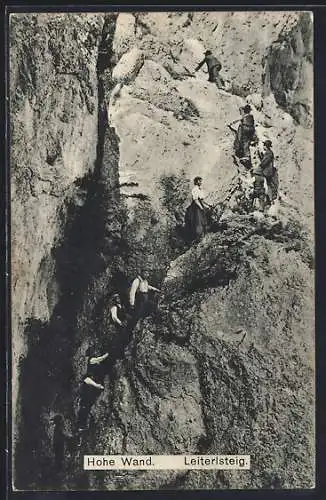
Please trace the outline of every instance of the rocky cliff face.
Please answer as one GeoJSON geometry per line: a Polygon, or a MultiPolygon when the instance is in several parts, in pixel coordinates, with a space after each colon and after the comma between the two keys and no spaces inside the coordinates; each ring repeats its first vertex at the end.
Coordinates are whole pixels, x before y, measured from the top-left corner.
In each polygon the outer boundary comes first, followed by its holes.
{"type": "Polygon", "coordinates": [[[174,13],[13,15],[11,21],[10,52],[12,211],[12,285],[14,369],[13,395],[16,409],[16,488],[162,489],[175,488],[277,488],[311,487],[313,483],[313,253],[313,138],[311,126],[311,17],[305,13],[197,13],[174,13]],[[237,214],[228,193],[239,175],[232,159],[233,136],[226,124],[238,117],[238,109],[246,100],[252,104],[259,137],[273,139],[283,201],[278,225],[258,223],[252,216],[237,214]],[[125,474],[81,472],[80,455],[95,452],[106,454],[235,453],[251,454],[255,464],[250,472],[129,472],[125,474]],[[93,423],[86,442],[78,449],[73,439],[67,451],[66,474],[57,476],[53,474],[51,443],[53,429],[51,418],[56,411],[65,416],[66,430],[72,432],[78,403],[78,385],[85,369],[85,350],[91,341],[111,353],[107,387],[93,409],[93,423]],[[141,265],[149,267],[153,283],[164,287],[157,314],[138,324],[132,338],[118,338],[107,321],[109,294],[120,287],[122,292],[141,265]],[[201,174],[213,204],[229,201],[223,230],[207,235],[199,245],[189,249],[174,230],[182,221],[192,177],[201,174]],[[224,92],[208,82],[203,68],[195,77],[191,74],[207,48],[217,53],[228,88],[224,92]]]}
{"type": "Polygon", "coordinates": [[[260,136],[272,139],[278,166],[282,189],[294,204],[302,209],[304,221],[310,220],[310,228],[313,229],[313,201],[310,195],[313,189],[313,150],[312,135],[296,124],[297,112],[300,108],[301,121],[306,125],[311,122],[312,97],[311,86],[312,69],[311,60],[311,18],[309,14],[283,13],[222,13],[195,13],[190,17],[186,14],[146,14],[136,17],[127,15],[118,21],[114,44],[116,52],[123,55],[113,74],[123,85],[118,97],[111,102],[111,119],[120,138],[120,176],[122,181],[139,184],[126,190],[126,194],[142,193],[151,196],[152,203],[159,207],[158,181],[162,174],[180,173],[184,168],[190,178],[200,174],[210,188],[212,202],[222,198],[236,172],[232,159],[233,134],[226,125],[239,117],[239,106],[244,104],[244,97],[251,103],[260,136]],[[228,92],[219,91],[209,83],[203,68],[197,78],[191,78],[188,73],[194,71],[206,48],[212,49],[221,60],[223,76],[227,82],[228,92]],[[273,42],[283,36],[288,46],[295,47],[282,60],[277,56],[278,44],[273,42]],[[141,19],[147,30],[141,36],[137,30],[141,19]],[[288,78],[286,68],[292,68],[292,78],[296,73],[296,83],[288,78]],[[136,46],[128,53],[126,48],[131,38],[136,46]],[[304,91],[305,99],[301,106],[300,96],[304,91]],[[143,65],[139,68],[139,62],[145,58],[143,65]],[[280,97],[281,93],[287,96],[285,100],[280,97]],[[284,112],[280,106],[291,113],[284,112]]]}
{"type": "Polygon", "coordinates": [[[64,339],[71,336],[76,308],[89,272],[94,274],[101,264],[100,252],[99,232],[103,241],[103,213],[98,208],[110,182],[115,182],[118,174],[118,165],[114,153],[116,145],[112,136],[111,179],[103,183],[99,169],[103,156],[103,138],[99,133],[99,124],[104,122],[101,89],[98,78],[100,57],[99,52],[109,24],[103,15],[12,15],[10,21],[10,108],[11,130],[11,194],[12,268],[13,400],[14,439],[17,426],[22,428],[23,439],[19,439],[18,446],[23,450],[25,445],[35,457],[36,442],[44,430],[41,425],[39,437],[31,436],[28,429],[31,421],[39,421],[42,406],[50,403],[35,396],[33,411],[28,409],[32,391],[47,394],[52,402],[56,389],[51,390],[52,378],[70,352],[64,339]],[[63,313],[62,302],[67,305],[63,313]],[[31,365],[37,365],[35,372],[31,365]]]}
{"type": "Polygon", "coordinates": [[[80,185],[80,181],[93,169],[96,157],[98,100],[96,67],[98,46],[103,24],[103,16],[67,15],[55,14],[49,15],[12,15],[10,21],[10,80],[12,207],[12,272],[14,351],[17,356],[24,352],[26,345],[21,333],[26,320],[31,317],[49,321],[60,292],[56,285],[54,262],[51,252],[62,236],[67,219],[66,214],[69,205],[79,206],[83,204],[86,193],[80,185]]]}

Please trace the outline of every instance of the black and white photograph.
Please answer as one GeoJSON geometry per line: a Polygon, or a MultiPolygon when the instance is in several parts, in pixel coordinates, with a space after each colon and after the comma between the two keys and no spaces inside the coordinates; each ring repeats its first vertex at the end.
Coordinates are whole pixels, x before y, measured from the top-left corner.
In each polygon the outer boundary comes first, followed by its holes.
{"type": "Polygon", "coordinates": [[[12,487],[14,491],[261,490],[315,489],[315,265],[314,162],[314,15],[309,10],[139,11],[105,11],[100,12],[10,12],[8,27],[8,62],[11,258],[11,391],[12,487]]]}

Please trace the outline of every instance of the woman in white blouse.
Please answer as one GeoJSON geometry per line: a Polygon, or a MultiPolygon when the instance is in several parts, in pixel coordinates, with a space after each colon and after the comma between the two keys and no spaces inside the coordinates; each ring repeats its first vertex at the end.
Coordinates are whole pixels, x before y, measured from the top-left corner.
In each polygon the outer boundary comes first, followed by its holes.
{"type": "Polygon", "coordinates": [[[191,240],[197,241],[206,233],[208,224],[206,212],[207,205],[204,201],[205,195],[204,191],[201,189],[202,181],[202,177],[194,177],[194,186],[191,193],[192,197],[192,202],[186,211],[185,223],[187,234],[191,240]]]}

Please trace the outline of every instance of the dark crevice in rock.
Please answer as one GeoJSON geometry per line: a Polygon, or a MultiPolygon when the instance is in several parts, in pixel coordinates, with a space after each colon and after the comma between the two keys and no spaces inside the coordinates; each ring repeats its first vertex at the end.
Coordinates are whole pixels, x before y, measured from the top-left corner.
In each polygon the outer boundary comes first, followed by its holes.
{"type": "MultiPolygon", "coordinates": [[[[119,245],[119,229],[113,232],[109,222],[115,214],[111,204],[119,202],[119,190],[111,191],[112,187],[117,185],[119,152],[118,143],[114,130],[108,127],[105,98],[105,90],[100,77],[105,67],[110,69],[105,58],[100,53],[98,63],[98,139],[96,164],[94,172],[75,182],[75,186],[68,195],[58,215],[62,225],[62,236],[51,253],[55,263],[55,280],[58,284],[59,298],[49,322],[41,323],[31,318],[25,329],[25,335],[27,339],[27,357],[21,362],[20,373],[20,381],[21,401],[20,406],[22,425],[16,451],[16,487],[22,489],[30,489],[42,487],[59,488],[65,485],[65,480],[54,474],[51,437],[52,424],[50,418],[55,411],[62,414],[70,432],[74,432],[75,412],[72,399],[75,372],[71,361],[76,353],[76,347],[80,333],[77,322],[91,282],[103,273],[111,256],[122,251],[119,245]],[[83,193],[87,193],[85,201],[80,205],[80,197],[84,197],[83,193]]],[[[113,36],[116,16],[111,15],[106,17],[102,39],[113,36]]],[[[89,484],[87,475],[83,474],[75,480],[87,488],[89,484]]],[[[52,163],[57,155],[56,149],[48,150],[48,162],[52,163]]]]}
{"type": "MultiPolygon", "coordinates": [[[[81,207],[75,206],[72,199],[67,201],[62,215],[64,230],[62,241],[52,252],[55,263],[55,279],[58,285],[60,297],[49,322],[42,325],[42,328],[31,319],[31,326],[26,327],[25,334],[32,344],[28,346],[28,354],[20,370],[21,390],[22,397],[21,408],[23,425],[20,442],[16,454],[16,462],[17,486],[23,488],[32,488],[37,483],[51,485],[52,459],[47,424],[51,429],[52,423],[31,425],[31,419],[40,423],[40,415],[46,421],[54,411],[62,413],[66,421],[73,424],[74,416],[72,406],[72,385],[74,373],[71,361],[75,352],[76,315],[82,304],[90,277],[101,271],[103,264],[96,249],[101,243],[101,224],[95,224],[98,220],[98,211],[93,202],[97,190],[88,177],[84,181],[88,189],[85,205],[81,207]],[[38,470],[42,470],[41,477],[36,477],[38,470]]],[[[54,476],[53,486],[57,486],[54,476]]]]}

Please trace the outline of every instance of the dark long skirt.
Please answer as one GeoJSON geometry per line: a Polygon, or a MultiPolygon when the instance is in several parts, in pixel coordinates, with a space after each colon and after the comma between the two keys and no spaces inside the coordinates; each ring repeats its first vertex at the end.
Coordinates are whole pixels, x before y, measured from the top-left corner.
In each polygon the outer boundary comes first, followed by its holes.
{"type": "Polygon", "coordinates": [[[189,240],[197,240],[201,238],[207,231],[208,222],[207,217],[205,210],[201,210],[195,202],[193,201],[186,211],[185,218],[185,224],[186,234],[189,240]]]}

